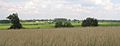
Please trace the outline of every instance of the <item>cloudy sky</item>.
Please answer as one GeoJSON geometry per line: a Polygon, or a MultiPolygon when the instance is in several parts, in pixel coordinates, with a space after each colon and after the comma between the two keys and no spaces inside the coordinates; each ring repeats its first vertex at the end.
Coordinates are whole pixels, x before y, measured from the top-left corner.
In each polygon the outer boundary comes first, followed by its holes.
{"type": "Polygon", "coordinates": [[[60,18],[76,19],[83,19],[87,17],[93,17],[99,19],[105,19],[120,20],[120,0],[0,0],[0,19],[6,19],[7,16],[12,13],[17,12],[19,15],[20,19],[45,19],[49,18],[47,19],[60,18]]]}

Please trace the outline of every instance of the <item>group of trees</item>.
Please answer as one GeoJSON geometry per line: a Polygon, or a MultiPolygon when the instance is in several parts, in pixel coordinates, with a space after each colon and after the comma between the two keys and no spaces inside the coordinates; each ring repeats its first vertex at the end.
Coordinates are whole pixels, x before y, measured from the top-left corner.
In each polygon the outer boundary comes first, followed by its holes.
{"type": "MultiPolygon", "coordinates": [[[[12,13],[14,14],[11,14],[7,17],[10,21],[12,24],[10,28],[8,29],[19,29],[23,28],[21,24],[17,13],[12,13]]],[[[55,20],[54,18],[55,26],[56,28],[61,27],[73,27],[73,26],[70,21],[71,20],[68,20],[64,18],[56,18],[55,20]]],[[[81,26],[85,27],[88,26],[98,26],[98,20],[93,18],[85,18],[87,19],[83,20],[81,26]]],[[[77,19],[76,21],[78,21],[77,19]]]]}
{"type": "Polygon", "coordinates": [[[62,18],[58,18],[54,20],[56,29],[58,27],[72,27],[74,26],[70,23],[71,22],[66,19],[62,18]]]}
{"type": "Polygon", "coordinates": [[[98,26],[98,20],[93,18],[86,18],[86,19],[82,21],[82,25],[83,27],[90,26],[98,26]]]}

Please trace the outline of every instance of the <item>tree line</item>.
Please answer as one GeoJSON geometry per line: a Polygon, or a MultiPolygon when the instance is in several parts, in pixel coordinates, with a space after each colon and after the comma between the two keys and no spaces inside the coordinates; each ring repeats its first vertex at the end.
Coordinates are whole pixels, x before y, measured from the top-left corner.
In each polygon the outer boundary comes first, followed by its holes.
{"type": "MultiPolygon", "coordinates": [[[[8,18],[11,23],[12,24],[9,29],[19,29],[23,28],[22,23],[21,25],[20,20],[17,13],[12,13],[14,14],[10,14],[7,18],[7,20],[8,18]]],[[[55,26],[56,28],[61,27],[73,27],[73,26],[70,21],[71,20],[68,20],[64,18],[56,18],[55,20],[54,18],[55,26]]],[[[97,19],[88,17],[87,19],[86,17],[86,19],[82,21],[82,25],[83,27],[92,26],[98,26],[98,20],[97,19]]],[[[79,20],[74,20],[77,21],[79,20]]]]}

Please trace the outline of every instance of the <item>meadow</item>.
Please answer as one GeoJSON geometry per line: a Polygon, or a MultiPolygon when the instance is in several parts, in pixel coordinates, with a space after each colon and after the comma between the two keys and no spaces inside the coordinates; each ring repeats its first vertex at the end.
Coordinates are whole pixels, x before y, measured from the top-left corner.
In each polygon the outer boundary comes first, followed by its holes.
{"type": "MultiPolygon", "coordinates": [[[[29,29],[33,29],[46,28],[46,29],[51,28],[56,28],[54,26],[56,25],[54,23],[50,23],[45,21],[42,21],[38,23],[34,22],[21,22],[21,24],[22,24],[24,28],[29,29]]],[[[1,25],[0,23],[0,28],[1,30],[8,29],[9,28],[11,24],[9,23],[2,23],[1,25]]],[[[74,26],[77,26],[81,24],[79,23],[72,22],[74,26]]]]}
{"type": "Polygon", "coordinates": [[[120,27],[76,27],[74,28],[56,28],[52,29],[54,28],[50,29],[27,29],[11,30],[0,30],[0,46],[120,46],[120,27]]]}
{"type": "Polygon", "coordinates": [[[69,28],[55,28],[54,25],[55,25],[54,23],[50,23],[45,21],[40,21],[42,22],[21,22],[21,23],[25,29],[14,29],[8,30],[8,28],[9,28],[11,24],[9,23],[1,23],[0,26],[0,46],[120,46],[120,34],[119,36],[120,30],[120,22],[99,22],[99,26],[97,27],[81,27],[81,22],[71,22],[71,24],[75,27],[69,28]]]}
{"type": "MultiPolygon", "coordinates": [[[[24,28],[29,29],[36,29],[47,28],[45,29],[52,28],[56,28],[54,26],[56,25],[54,23],[50,23],[45,21],[43,21],[39,22],[35,23],[37,22],[21,22],[24,28]]],[[[99,26],[120,26],[120,22],[99,22],[99,26]]],[[[11,24],[9,23],[0,23],[0,30],[4,30],[9,28],[11,24]]],[[[71,22],[71,24],[75,27],[81,27],[81,23],[83,22],[71,22]]]]}

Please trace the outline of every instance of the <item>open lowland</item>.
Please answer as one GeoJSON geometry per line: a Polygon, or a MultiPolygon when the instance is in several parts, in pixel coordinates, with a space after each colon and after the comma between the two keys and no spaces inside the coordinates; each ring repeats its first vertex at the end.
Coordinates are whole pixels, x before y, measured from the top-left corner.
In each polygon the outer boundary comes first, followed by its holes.
{"type": "MultiPolygon", "coordinates": [[[[54,26],[56,25],[54,23],[42,22],[42,21],[38,23],[34,22],[22,22],[23,27],[27,29],[37,29],[44,28],[48,29],[49,28],[56,28],[54,26]]],[[[120,22],[99,22],[99,26],[106,26],[104,27],[109,26],[120,26],[120,22]]],[[[0,23],[0,30],[4,30],[9,28],[11,25],[10,23],[0,23]]],[[[81,27],[81,23],[83,22],[77,23],[79,22],[71,22],[71,24],[75,27],[81,27]]]]}
{"type": "Polygon", "coordinates": [[[0,46],[120,46],[120,28],[119,26],[117,27],[83,27],[67,28],[62,28],[46,29],[28,29],[12,30],[0,30],[0,46]]]}

